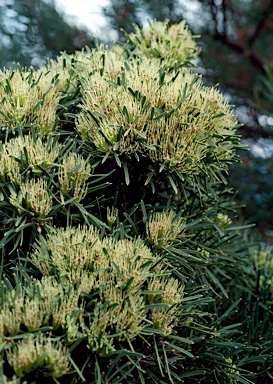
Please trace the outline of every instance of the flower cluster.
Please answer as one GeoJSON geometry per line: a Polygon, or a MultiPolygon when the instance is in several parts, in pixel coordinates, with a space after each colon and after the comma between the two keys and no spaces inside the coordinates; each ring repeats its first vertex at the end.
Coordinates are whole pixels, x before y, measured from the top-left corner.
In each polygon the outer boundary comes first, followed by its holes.
{"type": "MultiPolygon", "coordinates": [[[[169,279],[169,274],[162,263],[155,270],[152,266],[159,262],[159,258],[154,256],[141,239],[116,241],[108,237],[100,239],[98,230],[92,227],[74,228],[69,227],[65,229],[56,228],[32,255],[32,261],[46,277],[57,276],[64,286],[69,286],[73,283],[76,287],[75,295],[80,299],[80,292],[84,292],[90,295],[96,293],[96,304],[92,312],[86,311],[83,318],[82,311],[84,307],[79,307],[78,316],[74,316],[72,321],[68,316],[61,322],[67,329],[69,341],[79,334],[88,336],[89,346],[92,350],[100,350],[109,351],[114,349],[114,339],[128,339],[133,340],[150,322],[163,332],[170,333],[176,323],[175,319],[178,315],[178,310],[183,294],[183,288],[176,279],[169,279]],[[148,295],[142,293],[147,283],[152,291],[159,291],[156,297],[156,303],[163,304],[163,310],[154,309],[152,320],[148,320],[148,311],[146,305],[155,303],[148,295]],[[164,321],[159,321],[158,316],[164,317],[164,321]]],[[[63,313],[68,313],[67,307],[63,309],[63,313]]]]}
{"type": "Polygon", "coordinates": [[[222,229],[224,229],[229,225],[233,222],[232,221],[228,216],[228,215],[222,213],[218,213],[215,219],[215,220],[219,225],[222,229]]]}
{"type": "Polygon", "coordinates": [[[45,218],[49,213],[51,211],[53,202],[51,193],[48,189],[46,180],[39,178],[37,179],[32,179],[20,185],[20,191],[17,196],[14,192],[10,198],[10,203],[20,210],[22,209],[23,205],[23,201],[25,201],[25,207],[37,215],[41,218],[45,218]]]}
{"type": "Polygon", "coordinates": [[[229,106],[217,89],[203,86],[200,77],[187,71],[180,71],[175,74],[160,66],[159,60],[143,58],[136,61],[127,63],[121,67],[115,79],[105,73],[102,77],[99,72],[91,73],[88,78],[83,79],[84,88],[82,106],[82,111],[77,118],[76,126],[83,139],[103,153],[130,154],[136,151],[143,156],[148,156],[154,162],[172,169],[176,168],[183,174],[193,175],[203,172],[208,163],[214,170],[226,168],[226,161],[231,161],[234,157],[234,135],[237,123],[229,106]]]}
{"type": "Polygon", "coordinates": [[[1,104],[0,126],[2,131],[8,129],[14,131],[18,123],[23,127],[33,126],[36,131],[47,134],[54,129],[56,122],[56,112],[60,97],[59,93],[52,83],[52,76],[47,76],[43,73],[36,73],[32,68],[26,71],[23,71],[19,69],[14,71],[6,70],[0,74],[0,96],[1,104]]]}
{"type": "Polygon", "coordinates": [[[61,193],[65,196],[72,194],[76,201],[81,201],[85,197],[87,192],[87,188],[86,181],[90,177],[91,167],[89,163],[79,155],[75,153],[71,152],[65,156],[62,161],[62,165],[59,169],[58,174],[58,181],[60,185],[61,189],[61,193]]]}
{"type": "Polygon", "coordinates": [[[260,248],[262,249],[255,249],[253,252],[253,257],[257,266],[257,268],[260,272],[260,281],[261,285],[267,284],[271,286],[273,285],[273,263],[272,250],[268,247],[264,246],[260,248]]]}
{"type": "Polygon", "coordinates": [[[174,240],[183,234],[185,227],[185,220],[180,217],[176,217],[176,213],[173,211],[164,211],[160,212],[156,212],[152,214],[147,224],[146,232],[150,242],[155,245],[166,246],[170,244],[170,242],[174,240]]]}
{"type": "Polygon", "coordinates": [[[170,25],[168,19],[164,23],[156,21],[154,21],[146,27],[142,29],[135,25],[135,32],[128,35],[129,40],[133,45],[137,47],[137,54],[149,57],[155,57],[167,61],[168,65],[172,66],[177,62],[181,63],[184,65],[189,65],[194,58],[198,55],[199,51],[193,37],[184,20],[177,24],[170,25]]]}
{"type": "Polygon", "coordinates": [[[68,351],[62,346],[60,342],[54,342],[48,337],[44,339],[41,335],[36,337],[31,336],[22,340],[17,342],[11,349],[7,351],[7,360],[14,370],[18,377],[21,377],[30,372],[38,367],[43,367],[55,378],[61,377],[69,371],[69,364],[68,351]]]}
{"type": "Polygon", "coordinates": [[[28,167],[33,171],[36,176],[42,173],[41,169],[47,170],[52,167],[59,154],[61,146],[49,140],[43,142],[41,138],[32,137],[29,133],[29,135],[21,136],[12,139],[2,146],[0,153],[0,175],[3,177],[8,176],[10,180],[17,184],[20,184],[22,180],[20,173],[24,172],[28,167]]]}

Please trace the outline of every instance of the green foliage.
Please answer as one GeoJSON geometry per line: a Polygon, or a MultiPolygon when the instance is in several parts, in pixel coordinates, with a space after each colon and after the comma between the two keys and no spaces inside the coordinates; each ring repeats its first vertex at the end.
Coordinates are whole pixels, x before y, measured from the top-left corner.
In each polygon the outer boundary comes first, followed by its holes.
{"type": "Polygon", "coordinates": [[[17,69],[3,71],[0,78],[1,102],[0,126],[1,132],[0,166],[1,274],[0,317],[1,361],[0,377],[3,383],[38,383],[42,381],[62,383],[86,382],[95,384],[142,383],[250,383],[270,377],[272,368],[271,343],[266,326],[272,322],[271,303],[271,262],[264,260],[262,253],[248,246],[241,233],[245,228],[234,225],[236,214],[232,193],[226,186],[225,176],[228,164],[237,160],[236,150],[240,145],[236,134],[237,122],[232,110],[218,90],[204,86],[201,78],[190,71],[191,61],[198,51],[185,25],[172,26],[155,22],[150,25],[152,40],[148,42],[148,29],[136,32],[127,43],[109,48],[102,46],[72,55],[62,54],[38,71],[17,69]],[[254,281],[262,272],[264,277],[261,281],[264,300],[262,308],[266,314],[261,325],[259,316],[253,316],[252,305],[256,296],[254,281]],[[182,33],[186,36],[177,55],[172,51],[182,33]],[[258,345],[256,331],[266,338],[258,345]],[[159,49],[158,45],[170,48],[170,55],[159,49]],[[241,308],[240,299],[243,295],[246,305],[241,308]]]}
{"type": "Polygon", "coordinates": [[[255,100],[257,104],[257,107],[262,111],[267,114],[272,114],[273,89],[273,65],[270,61],[265,67],[265,76],[262,76],[254,91],[255,91],[255,100]]]}

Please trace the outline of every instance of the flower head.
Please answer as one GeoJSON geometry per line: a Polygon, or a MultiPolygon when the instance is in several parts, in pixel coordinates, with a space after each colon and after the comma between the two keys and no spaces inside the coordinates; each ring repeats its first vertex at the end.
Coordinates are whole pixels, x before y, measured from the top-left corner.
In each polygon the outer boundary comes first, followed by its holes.
{"type": "Polygon", "coordinates": [[[0,153],[0,172],[4,176],[9,176],[10,180],[19,185],[22,181],[20,173],[29,167],[37,175],[42,174],[42,169],[47,170],[53,166],[55,160],[59,154],[61,146],[49,140],[47,142],[43,142],[41,138],[33,138],[31,135],[21,136],[12,139],[2,146],[0,153]]]}
{"type": "Polygon", "coordinates": [[[180,217],[176,217],[176,213],[173,211],[164,211],[160,212],[156,212],[152,214],[147,224],[146,232],[150,242],[155,245],[167,246],[172,241],[183,234],[185,229],[185,220],[180,217]]]}
{"type": "Polygon", "coordinates": [[[46,134],[54,128],[56,121],[56,111],[59,100],[59,96],[58,92],[51,82],[52,78],[42,73],[37,73],[31,67],[28,71],[14,70],[5,70],[0,78],[0,93],[1,105],[0,126],[4,129],[8,128],[14,131],[18,123],[23,127],[32,125],[38,131],[46,134]]]}
{"type": "Polygon", "coordinates": [[[38,179],[32,179],[24,183],[21,183],[19,196],[11,195],[10,200],[11,204],[17,206],[18,202],[22,205],[23,199],[25,200],[27,209],[33,212],[41,218],[45,218],[48,215],[52,208],[52,197],[50,192],[48,189],[46,180],[40,178],[38,179]]]}
{"type": "Polygon", "coordinates": [[[128,35],[129,41],[137,47],[137,51],[139,55],[144,55],[148,57],[155,57],[167,61],[168,65],[173,66],[175,62],[179,62],[185,65],[191,65],[190,62],[198,56],[199,51],[193,37],[184,21],[174,25],[170,25],[168,20],[161,22],[153,20],[155,21],[150,22],[148,26],[143,28],[142,29],[135,25],[135,32],[128,35]]]}
{"type": "Polygon", "coordinates": [[[17,375],[17,376],[21,377],[39,367],[42,367],[51,373],[52,376],[56,378],[60,377],[67,373],[69,369],[69,365],[68,352],[59,341],[51,341],[50,337],[43,337],[41,334],[34,338],[32,335],[16,343],[11,349],[7,351],[7,358],[8,362],[12,367],[17,375]]]}
{"type": "Polygon", "coordinates": [[[58,179],[61,189],[61,193],[65,196],[72,194],[76,201],[80,201],[86,196],[87,190],[86,182],[90,176],[91,168],[90,164],[81,156],[76,153],[70,152],[63,158],[62,165],[58,171],[58,179]]]}

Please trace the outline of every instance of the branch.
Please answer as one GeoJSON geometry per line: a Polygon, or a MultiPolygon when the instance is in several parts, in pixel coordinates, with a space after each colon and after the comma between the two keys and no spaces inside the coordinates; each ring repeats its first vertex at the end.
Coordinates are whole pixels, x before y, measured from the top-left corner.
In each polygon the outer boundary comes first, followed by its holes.
{"type": "Polygon", "coordinates": [[[273,138],[273,134],[272,130],[263,127],[258,125],[256,126],[244,125],[243,127],[239,129],[237,133],[243,138],[250,139],[248,138],[257,139],[261,138],[270,139],[268,138],[272,139],[273,138]]]}
{"type": "Polygon", "coordinates": [[[226,36],[227,36],[227,18],[226,11],[227,9],[226,4],[226,0],[222,0],[222,4],[223,20],[223,35],[226,36]]]}
{"type": "Polygon", "coordinates": [[[247,58],[248,58],[252,65],[257,69],[263,74],[265,74],[264,66],[264,62],[263,61],[255,52],[247,50],[241,45],[235,42],[229,40],[225,35],[218,33],[214,35],[214,39],[220,41],[234,51],[245,56],[247,58]]]}
{"type": "Polygon", "coordinates": [[[265,26],[268,19],[270,17],[273,10],[273,0],[271,0],[267,7],[262,14],[262,18],[261,18],[252,34],[249,38],[248,41],[248,45],[251,47],[256,40],[259,36],[259,35],[265,26]]]}
{"type": "Polygon", "coordinates": [[[216,35],[218,32],[219,34],[218,28],[217,11],[217,6],[215,4],[214,0],[212,0],[210,3],[210,10],[212,17],[213,23],[214,21],[214,27],[216,35]]]}

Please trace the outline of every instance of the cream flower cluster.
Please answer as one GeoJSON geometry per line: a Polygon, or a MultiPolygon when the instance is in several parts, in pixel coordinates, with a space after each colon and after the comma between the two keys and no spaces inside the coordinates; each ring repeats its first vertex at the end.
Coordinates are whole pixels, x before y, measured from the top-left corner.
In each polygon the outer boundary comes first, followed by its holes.
{"type": "Polygon", "coordinates": [[[154,57],[162,59],[168,62],[168,65],[172,66],[177,62],[184,64],[182,65],[189,64],[198,55],[199,51],[191,33],[184,20],[177,24],[170,25],[168,19],[164,22],[154,21],[142,29],[135,25],[135,32],[128,35],[129,41],[137,47],[137,54],[149,57],[154,57]]]}
{"type": "Polygon", "coordinates": [[[169,210],[171,211],[167,211],[157,212],[153,213],[147,223],[146,232],[150,242],[155,245],[166,246],[170,244],[174,240],[183,235],[185,228],[186,223],[184,219],[180,217],[176,217],[176,212],[169,210]]]}
{"type": "Polygon", "coordinates": [[[0,175],[3,177],[8,176],[10,180],[17,184],[21,183],[22,179],[20,172],[25,170],[29,167],[37,175],[42,174],[41,168],[47,170],[53,166],[54,162],[58,156],[61,148],[61,146],[55,143],[53,144],[52,140],[48,140],[44,143],[40,137],[36,138],[30,135],[20,136],[12,139],[3,145],[0,151],[0,175]]]}
{"type": "Polygon", "coordinates": [[[60,185],[61,189],[61,193],[65,196],[72,194],[76,201],[80,201],[86,196],[87,192],[87,187],[86,182],[91,174],[91,168],[90,164],[79,155],[73,152],[69,152],[62,160],[62,165],[58,171],[58,181],[60,185]]]}
{"type": "Polygon", "coordinates": [[[60,342],[53,342],[49,337],[45,338],[41,336],[35,337],[29,336],[29,337],[17,342],[7,353],[7,360],[14,370],[18,377],[21,377],[38,367],[44,367],[51,373],[52,377],[57,378],[63,376],[69,369],[68,351],[62,346],[60,342]]]}
{"type": "Polygon", "coordinates": [[[47,76],[43,73],[35,72],[32,68],[27,71],[17,70],[12,71],[8,70],[1,72],[0,81],[0,101],[1,110],[0,119],[0,126],[2,130],[9,129],[14,131],[18,123],[22,127],[26,126],[28,127],[33,126],[39,132],[46,134],[54,129],[56,121],[56,112],[59,101],[60,95],[58,91],[52,83],[52,76],[47,76]]]}
{"type": "Polygon", "coordinates": [[[92,72],[89,77],[83,79],[83,93],[82,110],[77,117],[76,126],[83,139],[103,153],[117,154],[138,152],[144,156],[149,156],[153,162],[158,163],[171,169],[176,168],[182,173],[193,174],[198,174],[204,171],[204,166],[209,163],[214,170],[226,168],[226,162],[232,160],[235,155],[234,150],[234,138],[237,122],[228,104],[218,90],[214,88],[205,87],[202,83],[201,77],[186,70],[181,70],[175,74],[160,66],[160,62],[155,59],[144,58],[127,63],[121,67],[115,79],[105,73],[101,76],[99,72],[92,72]]]}
{"type": "MultiPolygon", "coordinates": [[[[68,330],[68,336],[71,341],[81,333],[88,337],[90,348],[94,350],[104,349],[108,351],[113,349],[113,338],[133,340],[150,322],[164,333],[169,334],[175,325],[180,303],[183,296],[183,288],[176,279],[169,279],[169,274],[162,263],[154,270],[153,265],[159,262],[159,257],[153,255],[150,250],[140,239],[115,241],[111,236],[100,239],[98,230],[92,227],[73,228],[69,227],[65,229],[56,228],[32,255],[32,260],[36,267],[48,278],[58,276],[64,286],[69,286],[72,282],[77,286],[75,294],[81,296],[80,292],[92,293],[97,291],[97,298],[93,314],[85,314],[85,318],[89,319],[87,328],[83,324],[82,312],[79,307],[79,315],[70,320],[68,315],[64,322],[68,330]],[[161,302],[162,308],[151,310],[153,314],[152,320],[148,319],[145,306],[161,302]],[[151,290],[162,291],[154,298],[141,292],[147,284],[151,290]],[[99,335],[104,335],[103,339],[99,335]]],[[[64,313],[69,312],[64,308],[64,313]]]]}
{"type": "Polygon", "coordinates": [[[152,326],[167,335],[171,333],[177,322],[179,310],[183,296],[183,287],[179,281],[171,277],[158,256],[154,255],[141,239],[117,241],[110,237],[100,238],[98,230],[92,227],[66,228],[68,229],[57,228],[36,246],[36,250],[32,255],[32,262],[36,265],[43,275],[42,279],[23,282],[13,289],[6,285],[4,306],[0,309],[0,333],[3,347],[6,343],[6,336],[13,337],[21,334],[22,326],[28,330],[29,337],[15,343],[7,354],[8,362],[20,378],[38,366],[42,366],[51,371],[53,377],[58,377],[64,374],[68,368],[68,357],[66,349],[58,342],[52,342],[50,337],[37,334],[37,330],[47,327],[53,331],[62,329],[67,345],[79,339],[86,338],[90,349],[105,354],[112,353],[115,349],[116,340],[134,340],[148,327],[152,326]],[[87,305],[86,296],[92,295],[91,306],[87,305]],[[52,356],[59,360],[54,366],[52,356]]]}

